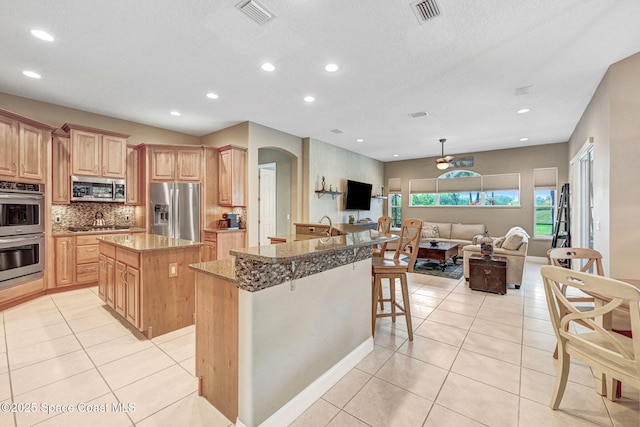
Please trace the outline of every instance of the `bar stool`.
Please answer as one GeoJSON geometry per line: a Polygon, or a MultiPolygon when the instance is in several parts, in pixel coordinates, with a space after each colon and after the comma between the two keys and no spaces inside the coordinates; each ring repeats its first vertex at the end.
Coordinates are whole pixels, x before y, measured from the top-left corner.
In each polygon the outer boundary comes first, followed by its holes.
{"type": "MultiPolygon", "coordinates": [[[[390,216],[386,216],[379,217],[376,230],[381,234],[386,236],[390,235],[391,222],[392,220],[390,216]]],[[[387,245],[387,242],[383,242],[385,243],[378,244],[373,247],[373,257],[384,257],[387,245]]]]}
{"type": "Polygon", "coordinates": [[[376,319],[384,317],[392,317],[392,322],[395,322],[397,316],[405,316],[408,330],[409,340],[413,341],[413,335],[411,319],[408,286],[406,276],[406,272],[412,272],[417,256],[422,227],[422,221],[418,219],[407,219],[402,222],[400,237],[393,259],[389,259],[382,257],[376,257],[372,258],[373,287],[372,292],[372,335],[374,335],[376,319]],[[378,313],[377,308],[378,302],[389,301],[391,305],[391,313],[378,313]],[[390,297],[386,300],[382,296],[382,279],[389,279],[390,297]],[[396,301],[395,284],[396,279],[400,280],[402,296],[402,306],[396,301]],[[401,256],[408,257],[407,261],[400,259],[401,256]]]}

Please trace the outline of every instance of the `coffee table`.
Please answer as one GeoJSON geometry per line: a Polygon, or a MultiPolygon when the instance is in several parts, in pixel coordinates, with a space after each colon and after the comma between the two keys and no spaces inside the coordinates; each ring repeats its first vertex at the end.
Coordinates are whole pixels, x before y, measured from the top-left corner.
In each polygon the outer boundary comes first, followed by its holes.
{"type": "Polygon", "coordinates": [[[439,242],[438,245],[433,246],[428,242],[422,242],[419,246],[417,258],[431,259],[432,260],[440,261],[440,267],[444,273],[446,266],[446,261],[449,259],[453,259],[454,265],[457,261],[458,255],[458,243],[439,242]]]}

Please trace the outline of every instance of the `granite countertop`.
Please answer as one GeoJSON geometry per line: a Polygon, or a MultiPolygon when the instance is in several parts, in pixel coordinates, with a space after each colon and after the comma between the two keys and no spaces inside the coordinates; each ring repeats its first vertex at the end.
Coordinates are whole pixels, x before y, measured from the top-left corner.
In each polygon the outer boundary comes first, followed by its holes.
{"type": "Polygon", "coordinates": [[[190,264],[189,267],[197,272],[199,272],[223,279],[230,282],[235,283],[237,282],[236,272],[234,262],[231,258],[222,260],[212,261],[194,264],[190,264]]]}
{"type": "Polygon", "coordinates": [[[133,227],[125,229],[107,229],[97,230],[79,231],[61,230],[63,231],[52,232],[52,236],[64,236],[87,235],[117,234],[136,233],[144,233],[146,230],[143,228],[133,227]]]}
{"type": "Polygon", "coordinates": [[[385,236],[374,230],[364,230],[359,227],[357,232],[348,232],[348,234],[329,237],[313,236],[309,239],[301,240],[300,235],[294,236],[294,241],[288,241],[284,243],[240,249],[231,250],[230,254],[239,258],[275,264],[303,259],[318,255],[339,251],[351,248],[369,247],[375,244],[396,240],[398,236],[385,236]]]}
{"type": "Polygon", "coordinates": [[[145,234],[134,234],[130,236],[113,236],[97,237],[102,242],[108,244],[139,252],[175,249],[180,249],[203,246],[202,242],[178,239],[152,234],[143,233],[145,234]]]}

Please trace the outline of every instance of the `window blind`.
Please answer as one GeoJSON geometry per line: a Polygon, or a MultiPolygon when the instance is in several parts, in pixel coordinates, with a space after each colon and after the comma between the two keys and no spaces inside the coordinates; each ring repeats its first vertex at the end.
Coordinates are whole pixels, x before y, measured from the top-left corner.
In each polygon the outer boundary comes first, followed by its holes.
{"type": "Polygon", "coordinates": [[[410,194],[417,194],[436,193],[436,179],[414,179],[409,181],[409,188],[410,194]]]}
{"type": "Polygon", "coordinates": [[[514,190],[520,190],[520,173],[514,173],[511,174],[484,175],[482,178],[482,190],[485,191],[514,190]]]}

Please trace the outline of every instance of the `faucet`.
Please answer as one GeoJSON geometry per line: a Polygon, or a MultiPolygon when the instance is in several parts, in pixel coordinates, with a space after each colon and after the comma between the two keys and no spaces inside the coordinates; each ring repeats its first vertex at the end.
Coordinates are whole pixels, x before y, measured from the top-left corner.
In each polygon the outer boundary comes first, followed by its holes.
{"type": "Polygon", "coordinates": [[[325,218],[328,220],[329,224],[329,229],[327,234],[328,236],[332,236],[332,229],[333,231],[332,221],[330,217],[326,215],[325,215],[320,218],[319,223],[322,224],[322,222],[325,218]]]}

